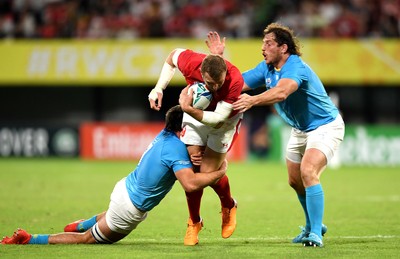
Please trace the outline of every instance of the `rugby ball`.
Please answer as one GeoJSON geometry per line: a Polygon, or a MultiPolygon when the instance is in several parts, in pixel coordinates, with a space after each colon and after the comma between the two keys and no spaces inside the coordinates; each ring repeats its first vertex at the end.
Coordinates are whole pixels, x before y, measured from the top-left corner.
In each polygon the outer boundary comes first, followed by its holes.
{"type": "Polygon", "coordinates": [[[200,82],[197,82],[190,86],[190,87],[193,91],[193,107],[198,109],[205,110],[209,105],[212,99],[212,93],[207,89],[205,84],[200,82]]]}

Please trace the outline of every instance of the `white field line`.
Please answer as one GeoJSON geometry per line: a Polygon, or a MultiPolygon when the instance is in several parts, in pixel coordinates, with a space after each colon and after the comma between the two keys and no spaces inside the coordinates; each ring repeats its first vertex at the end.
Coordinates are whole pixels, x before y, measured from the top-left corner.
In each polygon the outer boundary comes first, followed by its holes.
{"type": "Polygon", "coordinates": [[[382,61],[382,62],[386,64],[399,74],[400,74],[400,62],[399,62],[395,59],[379,49],[377,46],[370,42],[362,40],[361,43],[362,46],[366,49],[378,59],[382,61]]]}
{"type": "MultiPolygon", "coordinates": [[[[339,239],[393,239],[400,238],[400,236],[398,235],[373,235],[369,236],[344,236],[324,237],[330,240],[339,239]]],[[[238,241],[263,241],[284,240],[290,240],[293,238],[271,237],[260,237],[238,238],[234,238],[232,237],[227,240],[238,241]]],[[[148,238],[133,238],[134,241],[143,242],[156,242],[160,243],[167,242],[171,242],[182,241],[182,238],[168,238],[164,239],[162,238],[158,239],[148,238]]],[[[202,237],[201,240],[206,241],[220,241],[223,239],[219,238],[208,238],[202,237]]]]}

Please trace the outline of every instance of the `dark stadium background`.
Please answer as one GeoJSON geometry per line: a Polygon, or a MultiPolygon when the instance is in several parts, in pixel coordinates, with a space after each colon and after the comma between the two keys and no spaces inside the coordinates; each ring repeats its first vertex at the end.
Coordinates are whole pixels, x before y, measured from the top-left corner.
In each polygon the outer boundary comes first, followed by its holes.
{"type": "MultiPolygon", "coordinates": [[[[400,35],[400,5],[399,1],[336,1],[241,1],[237,0],[211,1],[129,1],[125,0],[87,1],[72,0],[68,1],[22,1],[5,0],[0,2],[0,36],[3,43],[27,39],[31,40],[40,39],[134,39],[151,38],[157,40],[165,38],[191,38],[203,41],[208,30],[218,30],[220,34],[232,39],[259,38],[265,25],[273,21],[279,21],[292,27],[300,38],[359,39],[380,38],[386,40],[398,39],[400,35]],[[93,22],[96,18],[102,25],[97,30],[93,29],[93,22]],[[324,17],[325,23],[318,22],[324,17]]],[[[46,127],[50,128],[65,127],[79,128],[81,122],[116,122],[161,121],[167,108],[177,103],[182,85],[172,84],[165,92],[163,111],[157,113],[148,108],[147,96],[153,84],[125,85],[83,85],[75,84],[51,85],[11,84],[3,83],[0,87],[0,127],[14,128],[25,127],[46,127]]],[[[363,82],[344,84],[325,84],[327,90],[338,102],[339,107],[347,124],[376,125],[398,125],[400,121],[400,78],[395,84],[386,84],[363,82]]],[[[255,107],[246,113],[245,122],[249,128],[249,139],[264,125],[270,109],[255,107]]],[[[258,146],[250,140],[249,146],[250,152],[261,158],[268,152],[268,144],[258,146]]]]}

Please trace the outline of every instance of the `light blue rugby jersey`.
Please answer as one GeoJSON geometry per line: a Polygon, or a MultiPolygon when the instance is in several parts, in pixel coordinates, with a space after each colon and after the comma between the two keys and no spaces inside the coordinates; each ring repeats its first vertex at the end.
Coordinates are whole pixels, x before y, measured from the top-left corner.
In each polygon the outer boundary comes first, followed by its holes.
{"type": "Polygon", "coordinates": [[[178,171],[185,168],[191,168],[192,166],[185,144],[172,132],[162,130],[156,137],[142,156],[135,170],[128,175],[126,179],[126,185],[129,196],[134,205],[139,209],[143,211],[149,211],[157,205],[172,188],[177,179],[174,172],[178,171]]]}
{"type": "Polygon", "coordinates": [[[297,55],[290,55],[287,61],[280,70],[276,70],[273,66],[266,65],[265,61],[260,62],[256,67],[243,73],[243,77],[246,84],[253,89],[265,85],[267,90],[275,87],[279,79],[288,78],[296,81],[299,87],[295,92],[289,95],[287,99],[281,102],[274,104],[274,106],[280,116],[291,126],[299,130],[306,132],[313,130],[320,126],[328,123],[334,120],[338,114],[338,110],[329,98],[321,81],[311,68],[297,55]]]}

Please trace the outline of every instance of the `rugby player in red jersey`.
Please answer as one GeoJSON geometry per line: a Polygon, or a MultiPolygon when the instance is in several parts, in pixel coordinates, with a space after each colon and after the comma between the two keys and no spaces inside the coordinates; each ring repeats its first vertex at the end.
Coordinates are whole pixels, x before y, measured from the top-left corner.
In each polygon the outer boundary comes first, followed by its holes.
{"type": "MultiPolygon", "coordinates": [[[[195,166],[201,166],[194,171],[209,172],[219,169],[225,158],[239,130],[242,114],[232,109],[232,104],[237,100],[241,93],[243,84],[243,79],[239,69],[219,55],[198,53],[188,49],[175,49],[167,57],[156,85],[149,94],[150,108],[159,111],[162,105],[163,91],[168,85],[177,68],[182,73],[188,85],[181,91],[179,102],[184,112],[183,125],[183,131],[180,138],[186,145],[195,166]],[[188,94],[189,86],[196,82],[203,82],[211,93],[213,97],[209,106],[203,111],[192,106],[192,96],[188,94]]],[[[230,238],[236,227],[236,216],[237,202],[232,198],[228,176],[226,175],[215,184],[211,186],[219,197],[221,202],[222,226],[221,234],[223,238],[230,238]]],[[[190,193],[186,192],[187,202],[190,216],[184,241],[184,245],[195,245],[199,242],[198,235],[203,225],[203,221],[200,215],[200,207],[203,190],[190,193]]]]}

